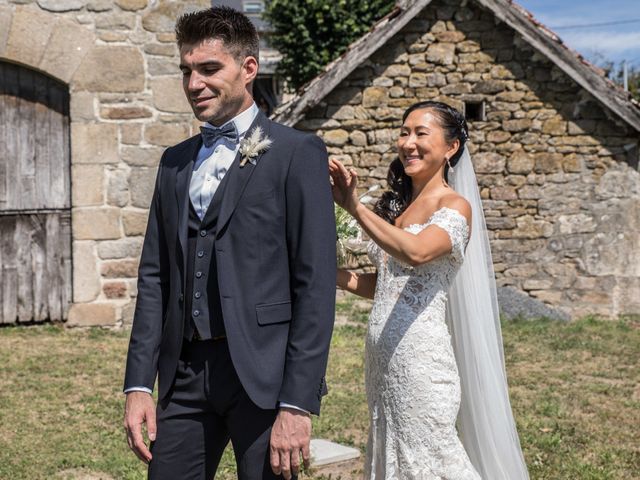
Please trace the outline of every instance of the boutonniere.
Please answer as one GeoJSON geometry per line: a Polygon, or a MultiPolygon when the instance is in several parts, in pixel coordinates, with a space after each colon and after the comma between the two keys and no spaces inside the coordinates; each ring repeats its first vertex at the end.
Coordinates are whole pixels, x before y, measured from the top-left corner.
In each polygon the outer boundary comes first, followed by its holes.
{"type": "Polygon", "coordinates": [[[272,140],[264,135],[262,128],[258,126],[259,127],[254,128],[250,135],[245,137],[240,144],[239,151],[242,156],[239,166],[243,168],[248,161],[254,165],[256,165],[258,156],[267,150],[272,144],[272,140]]]}

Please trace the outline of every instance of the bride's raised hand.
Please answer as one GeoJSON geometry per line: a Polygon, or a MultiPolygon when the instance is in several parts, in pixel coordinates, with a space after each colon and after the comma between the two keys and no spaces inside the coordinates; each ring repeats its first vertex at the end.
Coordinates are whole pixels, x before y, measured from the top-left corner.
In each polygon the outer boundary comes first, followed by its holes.
{"type": "Polygon", "coordinates": [[[329,170],[332,181],[332,192],[334,200],[337,204],[351,214],[354,213],[359,203],[359,200],[356,189],[357,185],[357,172],[353,169],[348,169],[339,161],[335,159],[329,159],[329,170]]]}

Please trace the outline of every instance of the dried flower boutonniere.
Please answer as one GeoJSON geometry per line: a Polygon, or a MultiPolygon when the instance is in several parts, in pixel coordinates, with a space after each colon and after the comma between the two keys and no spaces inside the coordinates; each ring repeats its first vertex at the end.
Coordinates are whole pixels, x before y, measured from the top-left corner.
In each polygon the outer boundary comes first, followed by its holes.
{"type": "Polygon", "coordinates": [[[264,135],[262,128],[258,126],[259,127],[254,128],[250,135],[246,137],[241,141],[239,151],[242,156],[239,166],[243,168],[248,161],[254,165],[257,163],[257,157],[268,149],[272,144],[272,140],[264,135]]]}

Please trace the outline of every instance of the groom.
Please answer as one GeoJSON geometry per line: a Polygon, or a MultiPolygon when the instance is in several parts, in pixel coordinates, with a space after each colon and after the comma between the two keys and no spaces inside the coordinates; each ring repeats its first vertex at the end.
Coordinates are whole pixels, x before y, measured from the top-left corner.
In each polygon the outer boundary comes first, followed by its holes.
{"type": "Polygon", "coordinates": [[[150,479],[212,479],[229,439],[233,445],[240,480],[290,478],[298,473],[301,455],[308,462],[311,425],[310,414],[319,414],[321,397],[326,391],[324,379],[334,315],[335,289],[335,228],[326,149],[319,138],[270,121],[258,110],[251,93],[258,69],[258,36],[248,17],[230,8],[218,7],[181,16],[176,26],[184,91],[198,120],[205,122],[202,133],[166,150],[160,162],[139,269],[138,295],[127,360],[125,382],[126,404],[124,421],[130,448],[149,465],[150,479]],[[158,408],[150,395],[158,375],[158,408]],[[147,449],[141,428],[145,422],[151,446],[147,449]]]}

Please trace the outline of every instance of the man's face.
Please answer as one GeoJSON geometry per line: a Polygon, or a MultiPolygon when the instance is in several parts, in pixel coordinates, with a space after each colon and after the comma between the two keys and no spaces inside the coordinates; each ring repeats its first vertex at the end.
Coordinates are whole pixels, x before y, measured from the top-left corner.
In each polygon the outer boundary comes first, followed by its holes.
{"type": "Polygon", "coordinates": [[[246,57],[242,62],[234,57],[225,46],[224,42],[219,39],[209,39],[196,44],[183,44],[180,50],[180,68],[183,74],[183,88],[196,117],[201,121],[207,121],[216,126],[221,125],[235,116],[251,104],[252,98],[247,87],[251,84],[257,73],[257,61],[252,57],[246,57]]]}

